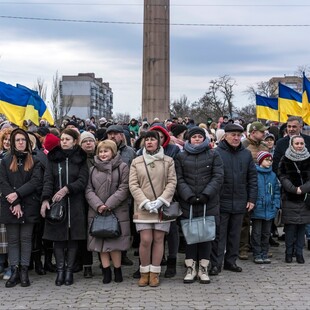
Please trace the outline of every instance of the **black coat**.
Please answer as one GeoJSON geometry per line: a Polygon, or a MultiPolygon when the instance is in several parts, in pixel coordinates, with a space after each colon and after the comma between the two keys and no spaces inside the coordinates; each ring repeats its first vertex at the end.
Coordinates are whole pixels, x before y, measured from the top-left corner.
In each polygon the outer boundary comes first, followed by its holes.
{"type": "Polygon", "coordinates": [[[284,156],[283,156],[280,162],[278,170],[278,176],[282,186],[281,190],[282,206],[283,211],[282,216],[282,222],[285,224],[306,224],[310,223],[310,210],[304,202],[305,194],[298,195],[297,193],[297,187],[299,187],[303,193],[310,193],[310,158],[303,161],[294,161],[300,171],[301,174],[298,173],[293,161],[284,156]]]}
{"type": "Polygon", "coordinates": [[[258,195],[257,178],[257,171],[250,151],[244,148],[245,147],[241,144],[236,148],[232,147],[224,140],[219,143],[217,148],[215,149],[221,157],[224,165],[224,181],[220,195],[220,212],[235,214],[246,213],[246,208],[247,202],[255,203],[258,195]]]}
{"type": "MultiPolygon", "coordinates": [[[[189,200],[192,197],[197,197],[201,194],[208,196],[208,202],[206,203],[207,209],[207,215],[219,215],[219,194],[223,179],[223,164],[219,155],[213,150],[207,149],[198,154],[192,154],[185,150],[177,155],[175,159],[175,164],[177,176],[177,192],[178,200],[181,206],[183,213],[182,217],[188,218],[189,216],[190,205],[189,200]]],[[[193,215],[194,217],[203,215],[203,204],[196,205],[193,205],[193,215]]]]}
{"type": "Polygon", "coordinates": [[[13,172],[9,169],[13,156],[9,153],[1,160],[0,177],[1,206],[0,219],[0,223],[8,224],[27,223],[36,223],[40,221],[40,194],[42,190],[42,186],[43,174],[40,162],[34,157],[34,167],[29,171],[24,171],[24,166],[25,156],[18,156],[18,172],[13,172]],[[13,204],[14,205],[20,204],[24,215],[19,219],[14,215],[12,213],[10,209],[11,204],[9,204],[5,197],[9,194],[15,192],[17,192],[18,198],[13,204]]]}
{"type": "Polygon", "coordinates": [[[67,201],[67,207],[65,220],[60,223],[52,224],[46,220],[43,238],[49,240],[55,241],[76,240],[81,240],[86,239],[86,210],[85,206],[86,202],[85,197],[85,191],[88,180],[87,154],[78,146],[69,152],[62,150],[60,146],[56,146],[48,155],[48,163],[44,177],[44,184],[42,196],[42,200],[51,200],[53,196],[59,189],[59,178],[58,163],[60,163],[61,169],[61,173],[62,187],[66,185],[69,190],[69,194],[65,198],[67,201]],[[68,184],[66,181],[66,162],[68,162],[68,184]]]}

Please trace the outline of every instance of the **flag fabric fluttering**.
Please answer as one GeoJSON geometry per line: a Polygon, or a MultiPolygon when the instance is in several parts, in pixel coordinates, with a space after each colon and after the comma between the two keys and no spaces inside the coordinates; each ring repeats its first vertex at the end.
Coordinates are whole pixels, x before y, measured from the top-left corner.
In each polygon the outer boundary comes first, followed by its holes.
{"type": "Polygon", "coordinates": [[[308,125],[310,125],[310,82],[304,73],[303,78],[303,85],[302,104],[302,116],[303,122],[307,124],[308,125]]]}
{"type": "Polygon", "coordinates": [[[266,97],[259,95],[256,94],[256,110],[257,118],[269,120],[274,121],[279,121],[278,100],[278,98],[272,98],[266,97]]]}
{"type": "Polygon", "coordinates": [[[280,114],[280,122],[284,122],[285,123],[287,121],[288,115],[298,116],[302,116],[302,95],[298,92],[291,88],[283,84],[279,83],[279,87],[278,106],[280,114]]]}
{"type": "Polygon", "coordinates": [[[5,82],[0,82],[0,113],[4,114],[8,120],[22,128],[24,120],[31,120],[34,124],[39,125],[39,119],[44,119],[52,125],[54,124],[54,120],[46,105],[42,99],[37,92],[30,89],[22,85],[18,85],[15,87],[9,84],[3,83],[5,82]]]}

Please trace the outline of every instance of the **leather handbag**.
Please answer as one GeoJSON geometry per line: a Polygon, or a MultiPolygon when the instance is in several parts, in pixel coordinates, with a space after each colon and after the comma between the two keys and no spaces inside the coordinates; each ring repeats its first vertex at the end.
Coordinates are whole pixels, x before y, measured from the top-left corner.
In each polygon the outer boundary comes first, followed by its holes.
{"type": "Polygon", "coordinates": [[[187,244],[195,244],[214,240],[216,232],[215,217],[213,216],[206,216],[206,204],[204,204],[204,212],[203,217],[199,217],[193,218],[192,204],[190,207],[190,214],[189,219],[184,219],[180,221],[183,233],[187,244]]]}
{"type": "Polygon", "coordinates": [[[276,215],[274,219],[274,224],[278,227],[281,225],[282,221],[282,209],[280,209],[282,208],[278,209],[276,215]]]}
{"type": "Polygon", "coordinates": [[[169,207],[168,207],[165,205],[163,206],[161,212],[162,210],[162,219],[167,221],[168,220],[174,220],[181,216],[183,212],[182,211],[180,207],[179,202],[175,201],[171,202],[169,207]]]}
{"type": "Polygon", "coordinates": [[[89,232],[91,236],[98,238],[106,239],[109,238],[109,239],[118,238],[121,234],[121,228],[118,220],[114,213],[111,211],[105,211],[105,212],[101,214],[97,214],[93,219],[91,223],[89,232]]]}
{"type": "Polygon", "coordinates": [[[50,204],[50,209],[47,209],[46,212],[46,219],[51,222],[54,223],[58,223],[62,221],[64,219],[65,215],[66,206],[65,204],[65,200],[62,200],[58,202],[52,202],[54,203],[50,204]]]}

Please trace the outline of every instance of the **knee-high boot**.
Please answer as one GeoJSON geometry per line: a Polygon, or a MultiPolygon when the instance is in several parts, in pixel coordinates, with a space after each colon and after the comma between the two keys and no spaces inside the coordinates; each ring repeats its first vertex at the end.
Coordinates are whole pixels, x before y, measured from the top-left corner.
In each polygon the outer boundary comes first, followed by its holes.
{"type": "Polygon", "coordinates": [[[56,286],[60,286],[64,284],[65,278],[65,253],[63,248],[54,248],[54,253],[56,261],[57,275],[56,280],[55,282],[56,286]]]}
{"type": "Polygon", "coordinates": [[[73,270],[76,259],[78,248],[68,248],[67,251],[67,267],[65,277],[65,285],[72,285],[73,283],[73,270]]]}

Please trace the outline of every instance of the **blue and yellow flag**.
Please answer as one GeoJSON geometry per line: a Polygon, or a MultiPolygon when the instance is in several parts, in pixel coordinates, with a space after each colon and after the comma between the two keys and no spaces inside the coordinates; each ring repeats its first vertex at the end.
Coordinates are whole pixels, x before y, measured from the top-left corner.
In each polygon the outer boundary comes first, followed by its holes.
{"type": "Polygon", "coordinates": [[[0,113],[4,114],[8,120],[21,127],[23,126],[23,120],[30,120],[37,125],[39,125],[39,119],[44,119],[48,121],[52,125],[54,124],[54,120],[42,98],[38,94],[36,91],[31,90],[26,87],[21,85],[17,85],[17,87],[1,82],[0,83],[0,113]]]}
{"type": "Polygon", "coordinates": [[[310,101],[309,103],[310,97],[310,82],[304,74],[303,79],[303,85],[302,104],[302,118],[305,124],[310,125],[310,101]]]}
{"type": "Polygon", "coordinates": [[[272,98],[261,96],[256,94],[256,110],[257,118],[275,121],[279,121],[278,100],[278,98],[272,98]]]}
{"type": "Polygon", "coordinates": [[[280,122],[286,122],[289,115],[298,116],[302,116],[302,95],[293,89],[289,88],[289,87],[280,83],[279,82],[279,87],[278,106],[280,114],[280,122]]]}

